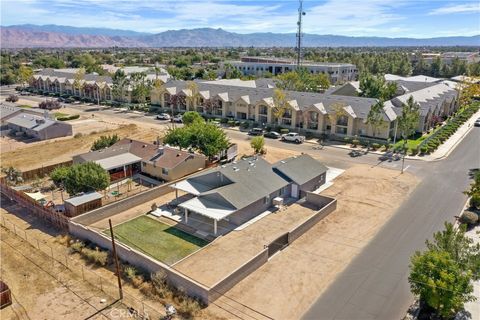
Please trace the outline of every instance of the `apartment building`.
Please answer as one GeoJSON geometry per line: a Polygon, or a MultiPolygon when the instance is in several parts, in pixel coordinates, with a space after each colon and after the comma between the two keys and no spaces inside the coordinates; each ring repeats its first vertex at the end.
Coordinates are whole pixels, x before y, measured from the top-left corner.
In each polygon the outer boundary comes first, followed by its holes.
{"type": "MultiPolygon", "coordinates": [[[[235,68],[240,71],[244,75],[253,75],[260,76],[268,72],[274,75],[296,70],[297,66],[295,61],[286,59],[269,58],[259,57],[242,57],[240,61],[234,61],[228,62],[235,68]]],[[[309,72],[317,74],[320,73],[327,74],[331,83],[333,84],[356,80],[358,75],[358,71],[355,65],[347,63],[333,63],[321,62],[317,63],[309,62],[302,63],[302,67],[307,69],[309,72]]]]}
{"type": "MultiPolygon", "coordinates": [[[[30,87],[45,92],[54,94],[75,96],[97,102],[104,101],[108,101],[131,102],[132,85],[125,85],[121,94],[114,97],[113,89],[114,83],[111,76],[101,76],[95,73],[85,74],[81,79],[75,80],[78,69],[52,69],[48,68],[40,70],[34,74],[30,82],[30,87]]],[[[170,76],[163,72],[156,74],[152,73],[151,69],[143,67],[126,67],[122,69],[128,77],[135,72],[142,72],[146,73],[146,80],[151,81],[158,80],[164,83],[168,81],[170,76]]],[[[111,69],[112,72],[121,69],[119,68],[111,69]]]]}

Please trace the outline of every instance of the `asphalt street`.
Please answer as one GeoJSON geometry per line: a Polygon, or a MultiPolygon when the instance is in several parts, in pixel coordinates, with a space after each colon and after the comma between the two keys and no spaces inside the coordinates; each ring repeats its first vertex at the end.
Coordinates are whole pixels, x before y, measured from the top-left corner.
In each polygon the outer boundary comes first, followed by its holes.
{"type": "Polygon", "coordinates": [[[427,163],[423,168],[424,178],[413,192],[371,242],[337,278],[329,288],[317,300],[303,317],[305,319],[338,320],[389,319],[402,319],[413,299],[408,286],[409,257],[417,250],[423,250],[425,238],[430,238],[434,232],[442,229],[445,221],[454,222],[454,217],[460,213],[466,201],[466,197],[462,192],[467,189],[470,182],[469,173],[471,169],[480,168],[480,128],[473,128],[450,155],[442,161],[427,163]]]}

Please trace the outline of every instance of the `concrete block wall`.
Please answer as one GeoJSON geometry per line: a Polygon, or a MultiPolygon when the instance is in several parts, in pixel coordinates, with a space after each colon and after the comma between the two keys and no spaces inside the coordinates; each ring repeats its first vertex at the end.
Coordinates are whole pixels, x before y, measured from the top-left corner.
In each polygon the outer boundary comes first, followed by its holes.
{"type": "MultiPolygon", "coordinates": [[[[165,273],[168,282],[174,287],[183,289],[189,296],[195,297],[208,305],[209,299],[209,288],[171,268],[170,266],[147,256],[122,244],[117,242],[116,247],[117,254],[120,259],[138,267],[149,273],[155,273],[161,271],[165,273]]],[[[100,247],[112,251],[112,246],[110,238],[96,231],[90,229],[80,224],[70,221],[69,226],[69,233],[80,239],[90,241],[96,244],[100,247]]]]}
{"type": "Polygon", "coordinates": [[[96,222],[101,220],[112,216],[129,209],[144,203],[155,200],[155,199],[172,191],[170,187],[173,182],[164,184],[143,192],[99,208],[78,216],[72,219],[75,222],[84,225],[90,225],[96,222]]]}
{"type": "Polygon", "coordinates": [[[311,193],[307,193],[307,202],[309,202],[309,194],[311,200],[316,202],[310,202],[320,206],[321,208],[314,215],[305,221],[300,224],[289,232],[288,239],[289,244],[294,241],[311,228],[321,220],[327,216],[336,209],[337,204],[337,200],[335,199],[311,193]]]}
{"type": "Polygon", "coordinates": [[[214,301],[237,284],[239,282],[256,270],[268,261],[268,249],[265,249],[234,271],[226,277],[218,282],[210,288],[210,301],[214,301]]]}

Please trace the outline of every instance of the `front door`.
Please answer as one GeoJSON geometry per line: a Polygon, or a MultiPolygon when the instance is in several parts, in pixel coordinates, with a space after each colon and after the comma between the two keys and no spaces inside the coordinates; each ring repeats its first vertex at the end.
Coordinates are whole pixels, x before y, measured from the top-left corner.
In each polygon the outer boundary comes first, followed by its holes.
{"type": "Polygon", "coordinates": [[[299,189],[297,184],[292,184],[291,195],[294,198],[298,198],[299,196],[299,189]]]}

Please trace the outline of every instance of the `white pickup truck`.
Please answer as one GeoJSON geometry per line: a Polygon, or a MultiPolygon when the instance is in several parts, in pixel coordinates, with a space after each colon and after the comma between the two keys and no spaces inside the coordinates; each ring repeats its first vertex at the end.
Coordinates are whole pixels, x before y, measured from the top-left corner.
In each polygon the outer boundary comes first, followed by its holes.
{"type": "Polygon", "coordinates": [[[302,136],[297,133],[291,132],[292,133],[283,134],[281,140],[284,141],[294,142],[299,144],[305,141],[305,136],[302,136]]]}

